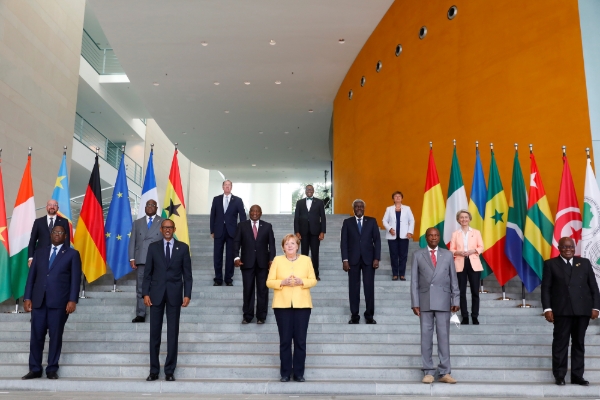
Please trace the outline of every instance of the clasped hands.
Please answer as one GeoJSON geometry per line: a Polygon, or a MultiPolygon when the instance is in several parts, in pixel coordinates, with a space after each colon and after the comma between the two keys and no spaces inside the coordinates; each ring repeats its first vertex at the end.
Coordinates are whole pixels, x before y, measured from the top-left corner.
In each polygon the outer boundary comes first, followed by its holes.
{"type": "Polygon", "coordinates": [[[466,257],[472,255],[472,254],[476,254],[478,252],[475,250],[469,250],[465,251],[457,251],[453,254],[460,256],[466,257]]]}
{"type": "MultiPolygon", "coordinates": [[[[152,303],[149,295],[146,295],[143,297],[145,306],[149,307],[152,306],[152,303]]],[[[188,306],[190,302],[190,298],[188,297],[184,297],[182,305],[182,307],[186,307],[188,306]]]]}
{"type": "Polygon", "coordinates": [[[297,277],[296,278],[293,274],[289,276],[289,277],[282,280],[280,285],[281,287],[286,286],[294,287],[295,286],[303,286],[303,282],[301,278],[297,277]]]}

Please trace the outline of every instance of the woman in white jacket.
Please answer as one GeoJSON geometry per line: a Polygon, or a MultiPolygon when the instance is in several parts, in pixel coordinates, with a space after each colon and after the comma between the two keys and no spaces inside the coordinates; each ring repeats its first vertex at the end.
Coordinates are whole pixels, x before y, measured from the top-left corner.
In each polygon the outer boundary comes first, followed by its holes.
{"type": "Polygon", "coordinates": [[[409,206],[402,205],[403,195],[399,190],[391,194],[395,204],[387,208],[382,221],[386,231],[386,239],[388,239],[392,270],[392,280],[400,280],[405,281],[405,275],[409,241],[412,239],[415,224],[413,215],[409,206]]]}

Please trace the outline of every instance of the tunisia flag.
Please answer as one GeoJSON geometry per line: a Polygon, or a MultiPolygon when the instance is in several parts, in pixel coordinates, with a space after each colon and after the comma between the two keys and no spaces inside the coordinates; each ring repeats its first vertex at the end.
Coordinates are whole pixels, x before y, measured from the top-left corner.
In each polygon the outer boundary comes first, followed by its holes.
{"type": "Polygon", "coordinates": [[[564,162],[556,216],[552,244],[551,257],[555,257],[559,255],[558,244],[559,240],[563,237],[569,237],[573,239],[576,246],[575,255],[579,256],[581,253],[582,225],[582,219],[580,210],[568,162],[566,155],[563,155],[563,162],[564,162]]]}

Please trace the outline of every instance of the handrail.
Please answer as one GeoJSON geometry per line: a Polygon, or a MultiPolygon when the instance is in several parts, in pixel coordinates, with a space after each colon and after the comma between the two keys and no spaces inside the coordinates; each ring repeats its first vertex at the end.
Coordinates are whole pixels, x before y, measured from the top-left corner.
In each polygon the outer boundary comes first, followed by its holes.
{"type": "Polygon", "coordinates": [[[99,75],[125,74],[125,73],[116,56],[112,48],[100,48],[86,30],[84,28],[82,38],[81,54],[85,59],[99,75]]]}

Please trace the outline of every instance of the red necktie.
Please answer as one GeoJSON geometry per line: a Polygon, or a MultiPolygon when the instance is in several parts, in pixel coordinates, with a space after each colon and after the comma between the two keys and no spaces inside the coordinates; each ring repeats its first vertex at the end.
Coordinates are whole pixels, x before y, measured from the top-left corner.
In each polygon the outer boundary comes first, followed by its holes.
{"type": "Polygon", "coordinates": [[[430,250],[431,254],[431,260],[434,267],[436,267],[437,261],[435,254],[435,250],[430,250]]]}
{"type": "Polygon", "coordinates": [[[254,238],[256,241],[257,235],[257,231],[256,222],[253,222],[253,230],[254,238]]]}

